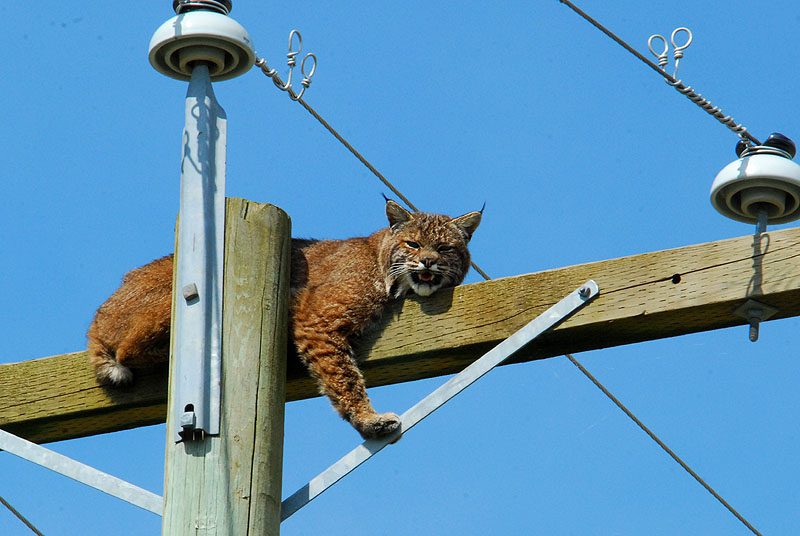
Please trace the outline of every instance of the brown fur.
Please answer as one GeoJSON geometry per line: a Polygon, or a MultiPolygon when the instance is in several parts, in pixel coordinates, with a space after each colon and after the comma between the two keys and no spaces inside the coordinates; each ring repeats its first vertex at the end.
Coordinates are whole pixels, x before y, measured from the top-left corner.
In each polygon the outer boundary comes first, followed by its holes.
{"type": "Polygon", "coordinates": [[[173,269],[172,254],[126,274],[119,289],[98,309],[87,333],[89,358],[96,371],[97,377],[102,383],[117,384],[131,383],[133,377],[129,367],[139,367],[168,361],[169,333],[171,317],[171,296],[173,269]]]}
{"type": "MultiPolygon", "coordinates": [[[[291,295],[290,309],[291,335],[302,361],[339,414],[367,439],[394,433],[401,423],[395,413],[378,414],[371,405],[361,373],[353,356],[351,340],[375,319],[390,300],[403,296],[410,291],[426,297],[440,288],[461,284],[469,267],[468,242],[480,222],[481,213],[473,212],[455,219],[442,215],[423,213],[411,214],[392,201],[387,201],[386,211],[390,226],[366,237],[332,241],[293,240],[291,259],[291,295]]],[[[172,272],[172,255],[127,273],[120,288],[99,308],[87,334],[89,355],[101,382],[116,384],[131,382],[132,374],[128,367],[138,367],[168,360],[172,272]]]]}

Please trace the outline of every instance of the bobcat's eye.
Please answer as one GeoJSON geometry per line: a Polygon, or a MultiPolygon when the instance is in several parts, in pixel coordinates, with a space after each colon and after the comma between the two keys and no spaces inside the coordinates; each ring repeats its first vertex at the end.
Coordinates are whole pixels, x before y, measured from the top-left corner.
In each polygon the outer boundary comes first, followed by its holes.
{"type": "Polygon", "coordinates": [[[418,249],[420,248],[420,244],[416,242],[412,241],[406,241],[405,244],[408,247],[412,249],[418,249]]]}
{"type": "Polygon", "coordinates": [[[453,250],[453,247],[448,245],[442,245],[438,246],[437,251],[440,253],[445,253],[449,252],[453,250]]]}

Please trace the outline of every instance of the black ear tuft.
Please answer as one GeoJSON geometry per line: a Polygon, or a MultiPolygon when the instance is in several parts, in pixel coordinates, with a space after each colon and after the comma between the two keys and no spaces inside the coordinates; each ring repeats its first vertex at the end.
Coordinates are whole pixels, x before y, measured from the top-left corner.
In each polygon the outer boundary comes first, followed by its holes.
{"type": "Polygon", "coordinates": [[[473,234],[480,224],[482,217],[483,208],[479,211],[470,212],[452,220],[466,235],[467,241],[471,240],[473,234]]]}
{"type": "Polygon", "coordinates": [[[412,216],[411,213],[406,210],[397,203],[391,200],[387,199],[386,204],[386,214],[391,228],[394,228],[410,220],[412,216]]]}

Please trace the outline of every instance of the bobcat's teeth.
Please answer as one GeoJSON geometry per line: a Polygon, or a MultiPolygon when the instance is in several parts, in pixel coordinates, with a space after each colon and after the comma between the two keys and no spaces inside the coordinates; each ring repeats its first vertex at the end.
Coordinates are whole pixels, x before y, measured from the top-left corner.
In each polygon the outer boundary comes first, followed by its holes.
{"type": "Polygon", "coordinates": [[[418,275],[419,279],[423,281],[429,281],[433,280],[434,276],[431,272],[420,272],[418,275]]]}

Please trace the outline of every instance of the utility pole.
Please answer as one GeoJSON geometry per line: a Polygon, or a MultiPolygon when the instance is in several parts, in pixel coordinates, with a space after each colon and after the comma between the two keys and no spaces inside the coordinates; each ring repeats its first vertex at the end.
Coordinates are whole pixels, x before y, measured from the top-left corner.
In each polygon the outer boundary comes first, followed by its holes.
{"type": "Polygon", "coordinates": [[[287,329],[290,228],[288,216],[274,206],[225,199],[225,162],[227,119],[214,94],[211,82],[231,78],[248,71],[256,60],[251,40],[245,29],[228,16],[232,2],[225,0],[174,0],[176,16],[164,23],[151,39],[149,59],[158,72],[188,82],[181,176],[181,200],[176,246],[173,292],[163,535],[275,535],[279,534],[287,329]]]}

